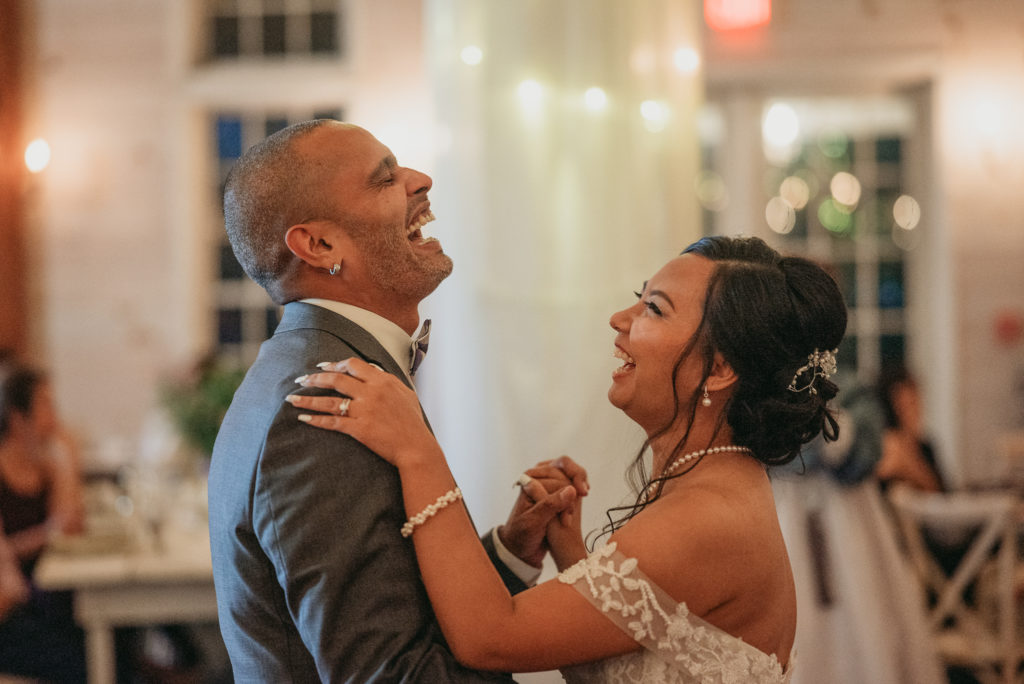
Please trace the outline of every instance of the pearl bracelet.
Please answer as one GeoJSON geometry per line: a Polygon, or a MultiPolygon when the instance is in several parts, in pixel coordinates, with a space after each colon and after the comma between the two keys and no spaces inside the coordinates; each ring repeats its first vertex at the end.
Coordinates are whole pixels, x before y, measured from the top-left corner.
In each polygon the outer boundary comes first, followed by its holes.
{"type": "Polygon", "coordinates": [[[413,533],[415,527],[423,524],[430,518],[434,516],[437,512],[462,498],[462,493],[459,487],[456,487],[438,498],[434,503],[429,505],[422,511],[416,515],[409,518],[407,522],[401,527],[401,535],[406,538],[410,537],[413,533]]]}

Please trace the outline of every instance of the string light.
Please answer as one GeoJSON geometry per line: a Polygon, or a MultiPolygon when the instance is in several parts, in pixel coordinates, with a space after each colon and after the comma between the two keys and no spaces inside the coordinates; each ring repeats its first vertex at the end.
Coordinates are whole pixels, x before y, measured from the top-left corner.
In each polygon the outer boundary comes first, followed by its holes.
{"type": "Polygon", "coordinates": [[[681,48],[676,50],[673,56],[673,63],[678,70],[684,73],[692,73],[696,71],[700,63],[700,58],[697,52],[692,48],[681,48]]]}
{"type": "Polygon", "coordinates": [[[587,109],[591,111],[599,111],[604,109],[607,105],[608,98],[604,90],[598,87],[590,87],[584,94],[584,102],[587,109]]]}
{"type": "Polygon", "coordinates": [[[43,139],[39,138],[30,142],[25,151],[24,157],[26,166],[31,173],[39,173],[47,167],[50,161],[51,155],[49,144],[43,139]]]}
{"type": "Polygon", "coordinates": [[[468,45],[461,50],[460,54],[460,58],[466,65],[475,66],[480,64],[483,58],[483,52],[478,46],[472,45],[468,45]]]}

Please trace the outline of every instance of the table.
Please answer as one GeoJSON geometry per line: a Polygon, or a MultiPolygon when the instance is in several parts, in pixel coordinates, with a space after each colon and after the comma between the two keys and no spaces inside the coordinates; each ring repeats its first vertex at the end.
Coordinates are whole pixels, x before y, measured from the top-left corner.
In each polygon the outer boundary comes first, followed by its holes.
{"type": "Polygon", "coordinates": [[[48,551],[41,558],[35,572],[35,582],[44,590],[73,590],[75,619],[85,631],[88,680],[91,684],[114,684],[116,677],[113,631],[115,627],[216,621],[217,614],[210,556],[208,532],[200,527],[187,530],[169,530],[163,535],[159,546],[145,545],[120,551],[89,552],[48,551]]]}

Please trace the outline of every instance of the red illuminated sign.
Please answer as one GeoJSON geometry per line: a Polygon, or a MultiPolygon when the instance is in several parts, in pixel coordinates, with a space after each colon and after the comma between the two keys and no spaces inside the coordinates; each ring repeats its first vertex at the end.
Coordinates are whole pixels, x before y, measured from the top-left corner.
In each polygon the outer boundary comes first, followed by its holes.
{"type": "Polygon", "coordinates": [[[704,14],[706,23],[714,30],[723,31],[752,28],[769,24],[771,19],[771,0],[704,0],[704,14]]]}

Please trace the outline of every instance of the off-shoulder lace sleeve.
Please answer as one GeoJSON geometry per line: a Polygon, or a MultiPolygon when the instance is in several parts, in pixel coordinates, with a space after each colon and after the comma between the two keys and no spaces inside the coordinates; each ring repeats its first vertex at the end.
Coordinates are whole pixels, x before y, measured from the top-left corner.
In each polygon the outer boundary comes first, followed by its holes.
{"type": "Polygon", "coordinates": [[[729,684],[776,684],[788,681],[790,672],[784,672],[776,656],[767,654],[691,614],[685,603],[677,603],[640,570],[636,559],[628,558],[617,551],[613,541],[560,574],[559,581],[572,585],[621,629],[667,665],[688,675],[682,681],[729,684]]]}

